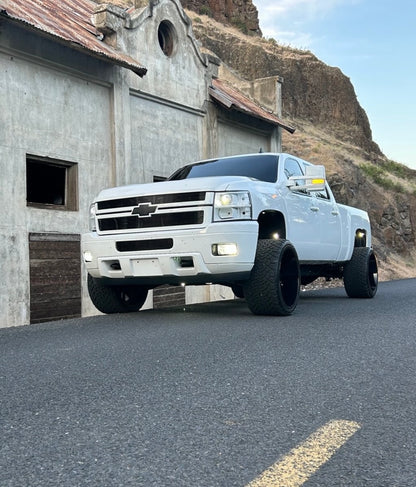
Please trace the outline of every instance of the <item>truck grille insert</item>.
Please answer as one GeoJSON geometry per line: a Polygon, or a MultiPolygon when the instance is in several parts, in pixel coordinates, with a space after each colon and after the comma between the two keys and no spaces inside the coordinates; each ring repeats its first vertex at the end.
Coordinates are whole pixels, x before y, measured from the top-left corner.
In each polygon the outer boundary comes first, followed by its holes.
{"type": "Polygon", "coordinates": [[[190,225],[203,224],[204,211],[188,211],[184,212],[153,214],[149,217],[141,218],[137,216],[128,216],[105,218],[99,218],[98,221],[100,231],[108,231],[123,230],[147,228],[190,225]]]}
{"type": "Polygon", "coordinates": [[[188,202],[197,202],[204,201],[206,196],[206,192],[191,192],[187,193],[161,194],[143,196],[139,196],[102,201],[97,203],[98,210],[106,210],[116,208],[120,208],[136,206],[143,203],[149,203],[153,205],[164,204],[188,202]]]}
{"type": "Polygon", "coordinates": [[[139,251],[143,251],[169,249],[173,247],[173,238],[168,238],[166,239],[140,240],[138,241],[122,241],[116,242],[116,247],[119,252],[139,251]]]}

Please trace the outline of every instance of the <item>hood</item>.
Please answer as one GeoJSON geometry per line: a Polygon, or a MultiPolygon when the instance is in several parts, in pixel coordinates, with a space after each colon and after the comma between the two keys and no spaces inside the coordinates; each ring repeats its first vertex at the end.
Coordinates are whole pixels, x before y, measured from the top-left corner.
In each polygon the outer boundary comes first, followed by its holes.
{"type": "Polygon", "coordinates": [[[217,177],[193,178],[189,179],[143,184],[134,184],[125,186],[121,186],[107,189],[101,191],[95,201],[100,201],[104,200],[156,194],[164,194],[193,191],[214,191],[237,190],[244,190],[249,188],[253,182],[250,178],[239,176],[221,176],[217,177]]]}

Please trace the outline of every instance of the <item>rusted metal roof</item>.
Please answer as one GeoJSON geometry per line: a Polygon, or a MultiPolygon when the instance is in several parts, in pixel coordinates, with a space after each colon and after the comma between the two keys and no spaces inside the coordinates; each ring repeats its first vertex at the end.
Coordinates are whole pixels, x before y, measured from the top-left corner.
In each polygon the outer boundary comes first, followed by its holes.
{"type": "Polygon", "coordinates": [[[0,0],[0,15],[22,23],[28,28],[36,30],[47,36],[51,36],[60,42],[78,50],[87,51],[90,55],[127,68],[143,77],[146,73],[147,69],[131,57],[113,48],[101,40],[103,36],[91,22],[91,17],[97,4],[91,0],[0,0]]]}
{"type": "Polygon", "coordinates": [[[295,133],[295,129],[284,122],[274,114],[261,107],[238,90],[222,80],[214,79],[211,86],[209,88],[209,92],[212,98],[228,109],[234,109],[277,126],[279,126],[291,133],[295,133]]]}

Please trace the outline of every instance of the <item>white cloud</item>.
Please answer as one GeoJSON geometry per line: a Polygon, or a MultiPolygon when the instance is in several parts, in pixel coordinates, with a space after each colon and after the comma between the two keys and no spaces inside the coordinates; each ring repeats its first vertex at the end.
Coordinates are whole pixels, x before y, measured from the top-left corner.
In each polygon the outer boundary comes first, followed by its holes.
{"type": "Polygon", "coordinates": [[[310,49],[316,40],[310,31],[310,24],[317,20],[320,20],[332,11],[338,7],[353,6],[363,0],[253,0],[259,12],[260,26],[265,37],[270,37],[274,38],[280,42],[303,48],[310,49]]]}
{"type": "Polygon", "coordinates": [[[362,0],[255,0],[254,2],[257,8],[264,13],[264,16],[278,16],[291,18],[300,16],[304,18],[310,18],[319,17],[339,6],[354,5],[360,2],[362,0]]]}
{"type": "Polygon", "coordinates": [[[266,38],[271,38],[275,39],[284,45],[287,45],[302,49],[310,49],[313,44],[314,44],[315,40],[311,34],[306,32],[298,31],[283,30],[277,29],[272,26],[268,27],[262,28],[263,36],[266,38]]]}

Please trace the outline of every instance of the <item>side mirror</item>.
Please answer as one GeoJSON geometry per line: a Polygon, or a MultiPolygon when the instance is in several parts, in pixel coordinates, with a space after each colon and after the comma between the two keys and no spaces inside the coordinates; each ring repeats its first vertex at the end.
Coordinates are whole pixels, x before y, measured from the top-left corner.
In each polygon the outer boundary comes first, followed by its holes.
{"type": "Polygon", "coordinates": [[[291,176],[288,180],[287,185],[291,191],[323,191],[325,188],[326,177],[325,174],[325,167],[320,165],[305,165],[305,175],[297,176],[291,176]]]}

